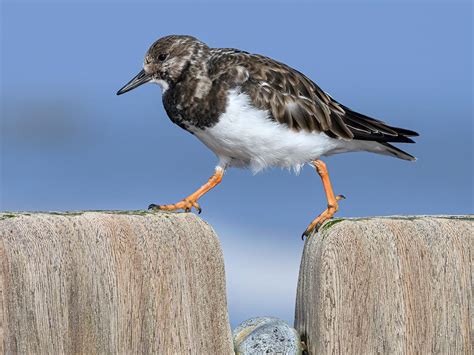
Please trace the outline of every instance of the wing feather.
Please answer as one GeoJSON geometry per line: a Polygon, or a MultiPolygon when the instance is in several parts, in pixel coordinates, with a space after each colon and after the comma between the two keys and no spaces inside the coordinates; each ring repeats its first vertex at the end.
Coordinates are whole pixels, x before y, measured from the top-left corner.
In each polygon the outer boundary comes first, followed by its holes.
{"type": "Polygon", "coordinates": [[[268,110],[272,119],[294,130],[312,132],[324,132],[330,137],[348,140],[354,139],[384,142],[402,142],[409,143],[414,142],[407,136],[417,136],[416,132],[400,128],[389,126],[383,122],[353,111],[333,99],[302,73],[284,64],[264,56],[252,54],[238,50],[226,49],[215,49],[209,64],[209,72],[211,79],[226,78],[229,88],[240,87],[241,91],[248,94],[253,104],[260,109],[268,110]],[[231,74],[237,71],[238,77],[231,74]]]}

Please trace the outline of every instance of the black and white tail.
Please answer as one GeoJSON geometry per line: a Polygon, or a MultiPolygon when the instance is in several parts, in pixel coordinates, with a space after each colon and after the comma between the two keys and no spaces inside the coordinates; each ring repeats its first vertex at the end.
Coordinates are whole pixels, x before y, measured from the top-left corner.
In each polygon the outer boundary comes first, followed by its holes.
{"type": "Polygon", "coordinates": [[[344,122],[354,135],[353,140],[366,141],[365,146],[370,147],[369,151],[380,154],[387,155],[410,161],[416,161],[415,157],[389,143],[416,143],[409,137],[420,136],[417,132],[401,128],[390,126],[383,122],[353,111],[345,106],[341,105],[345,112],[342,118],[344,122]]]}

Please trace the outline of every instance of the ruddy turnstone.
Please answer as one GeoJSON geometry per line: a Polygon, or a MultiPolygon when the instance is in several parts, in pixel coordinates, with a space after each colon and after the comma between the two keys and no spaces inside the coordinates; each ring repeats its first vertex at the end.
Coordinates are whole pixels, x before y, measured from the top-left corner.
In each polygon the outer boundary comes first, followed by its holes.
{"type": "Polygon", "coordinates": [[[416,160],[412,156],[389,143],[414,143],[409,137],[419,135],[414,131],[390,126],[381,121],[356,112],[341,104],[319,88],[314,82],[303,74],[285,64],[264,56],[230,48],[211,48],[201,41],[191,36],[171,35],[159,39],[149,48],[145,56],[143,68],[133,79],[118,91],[117,96],[146,83],[153,82],[161,86],[164,107],[172,122],[196,136],[217,155],[218,163],[213,176],[196,191],[176,204],[162,205],[150,204],[149,209],[173,211],[181,209],[189,212],[193,207],[202,212],[197,200],[222,181],[225,170],[230,167],[248,167],[255,173],[267,167],[279,167],[292,168],[298,172],[305,163],[312,163],[322,180],[327,200],[327,209],[314,219],[302,236],[308,236],[324,222],[332,217],[338,209],[338,202],[343,196],[334,194],[325,163],[318,158],[322,156],[355,151],[366,151],[395,157],[406,160],[416,160]]]}

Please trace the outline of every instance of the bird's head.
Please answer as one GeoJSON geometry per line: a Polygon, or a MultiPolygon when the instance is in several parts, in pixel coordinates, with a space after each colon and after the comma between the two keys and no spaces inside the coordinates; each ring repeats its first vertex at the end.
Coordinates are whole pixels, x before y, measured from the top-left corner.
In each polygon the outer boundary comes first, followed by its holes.
{"type": "Polygon", "coordinates": [[[176,35],[170,35],[159,39],[153,43],[146,53],[142,70],[129,82],[117,92],[117,96],[125,93],[145,83],[152,82],[159,84],[162,88],[163,92],[167,90],[169,86],[178,81],[182,73],[186,67],[200,60],[206,54],[208,49],[207,45],[192,36],[176,35]]]}

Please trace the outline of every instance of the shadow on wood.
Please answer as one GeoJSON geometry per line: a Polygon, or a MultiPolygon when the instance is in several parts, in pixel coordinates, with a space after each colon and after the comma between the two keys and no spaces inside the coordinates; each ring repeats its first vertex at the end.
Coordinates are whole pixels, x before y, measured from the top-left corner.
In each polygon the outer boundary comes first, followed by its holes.
{"type": "Polygon", "coordinates": [[[302,260],[298,287],[295,326],[305,340],[310,354],[468,354],[472,350],[473,294],[472,284],[474,248],[473,217],[422,217],[406,218],[381,218],[357,219],[328,222],[319,235],[313,235],[306,243],[302,260]]]}
{"type": "Polygon", "coordinates": [[[217,237],[209,226],[193,214],[85,212],[66,214],[41,213],[27,214],[0,214],[0,278],[1,304],[0,353],[100,353],[233,354],[232,338],[227,313],[223,257],[217,237]]]}

